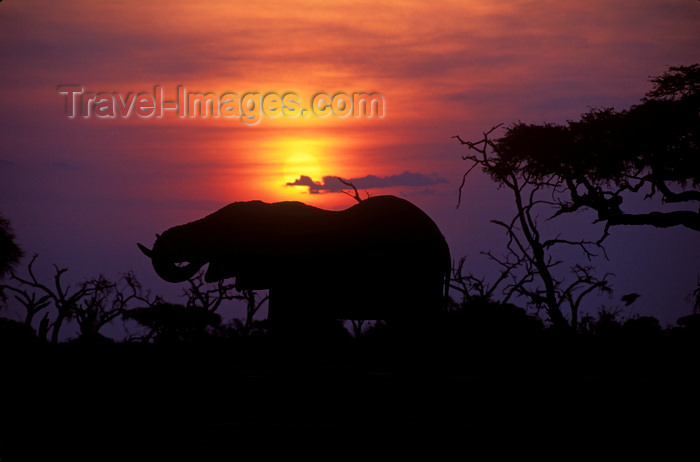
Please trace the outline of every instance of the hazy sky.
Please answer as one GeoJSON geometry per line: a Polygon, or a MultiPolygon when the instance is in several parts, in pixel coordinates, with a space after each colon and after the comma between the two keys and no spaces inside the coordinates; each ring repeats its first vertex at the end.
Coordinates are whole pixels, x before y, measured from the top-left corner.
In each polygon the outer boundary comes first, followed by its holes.
{"type": "MultiPolygon", "coordinates": [[[[4,0],[0,7],[0,212],[12,222],[18,241],[29,256],[39,253],[37,268],[49,275],[52,263],[66,268],[76,280],[102,273],[111,278],[130,269],[154,292],[180,293],[156,277],[135,242],[153,243],[155,232],[204,216],[235,200],[297,200],[332,209],[350,207],[354,201],[323,182],[327,175],[353,179],[373,195],[388,193],[406,197],[427,211],[443,229],[455,259],[466,255],[474,273],[493,274],[479,251],[503,248],[504,235],[489,219],[511,217],[510,197],[479,174],[469,178],[462,207],[456,210],[457,190],[463,172],[462,149],[451,136],[474,138],[498,122],[560,122],[575,118],[592,107],[611,106],[621,109],[637,102],[649,88],[648,77],[661,74],[669,65],[700,63],[700,3],[696,1],[575,1],[439,2],[313,1],[241,2],[4,0]],[[129,93],[153,93],[158,86],[167,100],[175,100],[180,86],[189,92],[294,94],[305,109],[315,93],[377,92],[384,98],[383,118],[264,116],[253,126],[235,117],[178,117],[174,110],[161,117],[66,117],[66,97],[57,90],[62,84],[83,87],[87,92],[116,94],[128,101],[129,93]],[[304,175],[322,187],[285,186],[304,175]]],[[[615,272],[616,299],[593,300],[583,309],[594,313],[602,302],[615,306],[620,295],[634,291],[643,295],[627,314],[652,314],[669,323],[692,309],[686,298],[700,273],[700,235],[689,230],[615,229],[608,243],[609,262],[600,269],[615,272]]],[[[591,237],[600,232],[585,214],[573,220],[573,230],[591,237]]]]}

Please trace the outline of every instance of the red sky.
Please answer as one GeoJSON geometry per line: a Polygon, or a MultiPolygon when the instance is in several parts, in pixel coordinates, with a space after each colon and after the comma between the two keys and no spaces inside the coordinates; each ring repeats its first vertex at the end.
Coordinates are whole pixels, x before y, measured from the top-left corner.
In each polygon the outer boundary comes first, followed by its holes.
{"type": "MultiPolygon", "coordinates": [[[[455,258],[468,255],[479,272],[479,251],[496,248],[504,243],[490,219],[510,216],[508,197],[477,175],[467,184],[465,205],[455,211],[457,189],[464,168],[461,148],[451,136],[475,137],[498,122],[565,122],[594,107],[611,106],[621,109],[637,102],[649,88],[648,79],[672,65],[700,63],[700,3],[691,1],[602,1],[414,2],[316,1],[240,2],[4,0],[0,6],[0,212],[10,219],[26,254],[40,253],[40,264],[66,266],[77,279],[103,272],[109,276],[131,269],[156,291],[165,290],[135,246],[136,240],[151,244],[154,233],[202,216],[230,202],[244,200],[298,200],[335,210],[352,205],[352,199],[339,193],[309,194],[308,188],[284,186],[286,182],[305,174],[319,183],[326,174],[357,179],[371,174],[381,178],[409,172],[397,186],[367,190],[374,195],[389,193],[407,197],[432,215],[446,234],[455,258]],[[125,119],[67,118],[59,85],[78,84],[93,92],[151,92],[158,84],[172,100],[179,85],[201,92],[296,92],[305,106],[315,92],[377,92],[384,96],[384,118],[264,118],[252,127],[234,119],[130,118],[125,119]]],[[[690,256],[700,254],[699,236],[683,230],[626,230],[611,237],[609,249],[619,294],[640,291],[639,311],[672,321],[690,307],[683,297],[693,288],[700,266],[690,256]],[[658,271],[630,272],[630,268],[661,268],[668,277],[654,290],[642,291],[658,278],[658,271]],[[665,301],[674,305],[671,315],[658,309],[665,301]]]]}

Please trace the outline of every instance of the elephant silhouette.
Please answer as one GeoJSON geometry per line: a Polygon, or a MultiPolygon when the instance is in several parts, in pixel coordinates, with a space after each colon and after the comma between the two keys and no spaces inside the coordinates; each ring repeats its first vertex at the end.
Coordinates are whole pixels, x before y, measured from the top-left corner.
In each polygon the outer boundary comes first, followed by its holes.
{"type": "Polygon", "coordinates": [[[265,203],[261,201],[235,202],[199,220],[171,228],[158,236],[151,250],[139,243],[139,247],[151,260],[155,271],[164,280],[176,283],[192,278],[206,263],[205,281],[212,282],[233,277],[238,290],[269,289],[268,321],[280,323],[318,319],[383,320],[413,320],[439,312],[446,297],[451,265],[449,248],[441,231],[430,217],[410,202],[393,196],[374,196],[341,211],[324,210],[298,202],[265,203]]]}

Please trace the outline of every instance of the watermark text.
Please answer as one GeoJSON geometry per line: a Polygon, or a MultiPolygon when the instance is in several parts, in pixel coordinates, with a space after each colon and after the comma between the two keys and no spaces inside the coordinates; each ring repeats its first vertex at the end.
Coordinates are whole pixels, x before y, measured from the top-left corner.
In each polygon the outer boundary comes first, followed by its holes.
{"type": "Polygon", "coordinates": [[[130,93],[86,91],[83,85],[59,85],[57,89],[59,94],[64,95],[66,116],[70,118],[128,118],[133,116],[141,118],[163,118],[166,114],[184,118],[215,118],[238,119],[245,124],[256,125],[262,117],[275,118],[280,116],[293,118],[314,116],[321,118],[329,117],[384,118],[384,97],[378,92],[355,92],[351,93],[339,92],[332,94],[320,92],[313,95],[307,108],[302,105],[302,100],[296,92],[250,92],[240,93],[190,92],[183,86],[177,86],[175,99],[166,99],[164,89],[160,86],[155,86],[152,92],[130,93]]]}

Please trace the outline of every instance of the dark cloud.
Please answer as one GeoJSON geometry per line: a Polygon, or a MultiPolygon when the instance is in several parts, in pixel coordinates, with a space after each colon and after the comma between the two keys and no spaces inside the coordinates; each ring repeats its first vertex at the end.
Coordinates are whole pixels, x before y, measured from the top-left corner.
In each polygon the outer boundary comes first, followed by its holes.
{"type": "MultiPolygon", "coordinates": [[[[448,182],[437,174],[425,174],[410,172],[407,171],[400,174],[381,177],[370,175],[358,178],[342,179],[353,185],[359,190],[365,190],[379,188],[402,186],[416,187],[433,185],[448,182]]],[[[326,193],[337,193],[351,188],[336,176],[324,176],[321,182],[315,182],[308,176],[302,175],[293,182],[285,184],[288,186],[303,186],[308,187],[309,193],[313,194],[326,193]]]]}
{"type": "Polygon", "coordinates": [[[58,161],[51,164],[52,167],[57,168],[62,170],[73,171],[79,170],[78,166],[74,164],[62,161],[58,161]]]}

